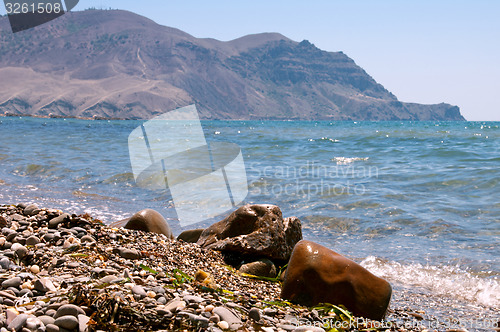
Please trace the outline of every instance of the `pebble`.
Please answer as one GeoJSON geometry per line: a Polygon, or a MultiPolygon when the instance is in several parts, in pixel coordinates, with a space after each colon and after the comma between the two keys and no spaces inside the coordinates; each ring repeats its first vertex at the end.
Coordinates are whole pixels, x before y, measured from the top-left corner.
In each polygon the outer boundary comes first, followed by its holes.
{"type": "Polygon", "coordinates": [[[38,274],[40,271],[40,267],[37,265],[33,265],[30,267],[30,271],[35,274],[38,274]]]}
{"type": "Polygon", "coordinates": [[[250,309],[250,311],[248,313],[248,317],[252,319],[257,322],[261,319],[260,309],[259,311],[259,309],[254,307],[255,308],[250,309]]]}
{"type": "Polygon", "coordinates": [[[219,321],[217,324],[217,326],[224,330],[228,329],[229,327],[229,323],[225,321],[221,320],[223,321],[219,321]]]}
{"type": "Polygon", "coordinates": [[[78,315],[85,315],[85,314],[84,310],[77,306],[73,304],[63,304],[58,308],[54,317],[56,319],[63,316],[71,315],[75,317],[78,317],[78,315]]]}
{"type": "Polygon", "coordinates": [[[17,332],[21,331],[24,326],[25,325],[28,318],[28,315],[26,314],[20,314],[12,320],[7,326],[8,330],[13,330],[17,332]]]}
{"type": "Polygon", "coordinates": [[[132,293],[137,296],[141,299],[147,296],[147,294],[142,286],[138,285],[136,285],[132,287],[132,293]]]}
{"type": "Polygon", "coordinates": [[[18,288],[23,282],[21,278],[19,277],[13,277],[2,282],[2,288],[6,289],[7,288],[11,287],[18,288]]]}
{"type": "Polygon", "coordinates": [[[78,323],[78,318],[72,315],[66,315],[60,317],[55,320],[54,324],[58,326],[59,328],[63,328],[68,330],[72,330],[78,326],[79,322],[78,323]]]}

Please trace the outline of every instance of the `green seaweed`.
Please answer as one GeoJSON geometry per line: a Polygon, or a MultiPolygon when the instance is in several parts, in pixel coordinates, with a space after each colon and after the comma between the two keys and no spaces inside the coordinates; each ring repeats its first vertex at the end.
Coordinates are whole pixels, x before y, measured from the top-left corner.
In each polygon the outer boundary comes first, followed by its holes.
{"type": "Polygon", "coordinates": [[[157,274],[158,272],[151,268],[146,266],[147,265],[141,264],[140,263],[139,267],[146,271],[151,273],[153,274],[157,274]]]}

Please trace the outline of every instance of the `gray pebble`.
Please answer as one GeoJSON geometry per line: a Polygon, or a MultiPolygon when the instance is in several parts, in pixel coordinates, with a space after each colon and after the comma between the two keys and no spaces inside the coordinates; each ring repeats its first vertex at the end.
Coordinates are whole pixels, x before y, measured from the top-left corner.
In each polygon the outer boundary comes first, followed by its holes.
{"type": "Polygon", "coordinates": [[[18,288],[23,282],[21,278],[19,277],[13,277],[2,282],[2,286],[3,288],[7,288],[11,287],[18,288]]]}
{"type": "Polygon", "coordinates": [[[31,216],[38,214],[40,211],[40,210],[36,204],[29,204],[29,205],[25,207],[23,211],[24,215],[31,216]]]}
{"type": "Polygon", "coordinates": [[[36,236],[32,235],[33,236],[29,236],[26,240],[26,244],[25,242],[26,245],[34,246],[39,243],[40,243],[40,239],[36,236]]]}
{"type": "Polygon", "coordinates": [[[78,318],[72,315],[67,315],[59,317],[55,320],[54,324],[61,328],[68,329],[66,330],[71,330],[75,329],[78,325],[79,323],[78,318]]]}
{"type": "Polygon", "coordinates": [[[73,304],[64,304],[59,307],[54,317],[56,319],[63,316],[71,315],[75,317],[78,317],[78,315],[85,315],[85,314],[84,310],[77,306],[73,304]]]}
{"type": "Polygon", "coordinates": [[[4,269],[8,269],[11,264],[11,261],[6,257],[2,257],[4,258],[0,259],[0,267],[4,269]]]}
{"type": "Polygon", "coordinates": [[[53,317],[45,315],[41,315],[43,316],[38,316],[38,317],[42,322],[45,326],[49,324],[54,324],[55,319],[53,317]]]}
{"type": "Polygon", "coordinates": [[[91,318],[83,314],[79,314],[81,315],[78,315],[79,328],[79,332],[84,332],[88,331],[88,324],[91,318]]]}
{"type": "Polygon", "coordinates": [[[61,215],[50,220],[48,224],[48,228],[55,229],[57,228],[59,224],[64,222],[65,220],[70,218],[70,214],[66,213],[61,214],[61,215]]]}
{"type": "Polygon", "coordinates": [[[143,287],[139,285],[136,285],[132,287],[132,291],[134,295],[136,295],[141,299],[147,296],[147,295],[143,287]]]}
{"type": "Polygon", "coordinates": [[[137,259],[141,258],[141,256],[140,252],[134,249],[122,248],[118,248],[118,253],[122,258],[129,259],[137,259]]]}
{"type": "Polygon", "coordinates": [[[81,237],[81,241],[82,243],[87,242],[95,242],[94,238],[92,236],[88,235],[85,235],[81,237]]]}
{"type": "Polygon", "coordinates": [[[37,279],[34,284],[34,288],[39,291],[41,292],[56,291],[57,289],[49,278],[40,278],[42,279],[37,279]]]}
{"type": "Polygon", "coordinates": [[[13,330],[17,332],[21,331],[24,326],[25,325],[28,318],[28,315],[26,314],[21,314],[16,317],[12,321],[8,326],[8,330],[13,330]]]}
{"type": "Polygon", "coordinates": [[[235,315],[235,314],[228,309],[224,307],[216,307],[213,309],[213,313],[219,316],[221,320],[225,321],[228,323],[231,330],[235,330],[241,327],[242,322],[241,322],[240,318],[235,315]]]}
{"type": "Polygon", "coordinates": [[[46,332],[60,332],[60,330],[58,326],[54,324],[49,324],[45,326],[46,328],[46,332]]]}

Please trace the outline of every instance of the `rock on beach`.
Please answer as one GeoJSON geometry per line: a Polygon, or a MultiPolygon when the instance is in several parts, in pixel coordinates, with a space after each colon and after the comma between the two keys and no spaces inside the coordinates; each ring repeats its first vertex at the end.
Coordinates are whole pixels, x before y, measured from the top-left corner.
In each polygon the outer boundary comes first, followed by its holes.
{"type": "Polygon", "coordinates": [[[286,271],[281,294],[282,298],[305,305],[312,306],[321,303],[343,304],[356,315],[376,320],[381,320],[385,314],[391,298],[392,288],[388,282],[374,275],[357,263],[327,248],[311,241],[302,240],[295,246],[286,271]]]}

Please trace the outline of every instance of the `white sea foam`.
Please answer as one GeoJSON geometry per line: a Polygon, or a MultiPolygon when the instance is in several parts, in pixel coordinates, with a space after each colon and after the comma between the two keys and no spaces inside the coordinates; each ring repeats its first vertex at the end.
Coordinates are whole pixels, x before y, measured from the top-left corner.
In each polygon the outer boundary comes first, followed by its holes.
{"type": "Polygon", "coordinates": [[[433,294],[439,296],[445,296],[463,300],[476,304],[494,308],[500,307],[500,281],[495,277],[482,277],[475,275],[456,266],[439,266],[416,264],[403,264],[392,261],[384,261],[373,256],[370,256],[361,262],[361,265],[376,275],[392,282],[400,283],[405,286],[420,287],[429,291],[433,294]]]}
{"type": "Polygon", "coordinates": [[[347,165],[352,163],[356,161],[366,161],[370,158],[366,157],[364,158],[358,157],[335,157],[331,160],[337,163],[337,165],[347,165]]]}

